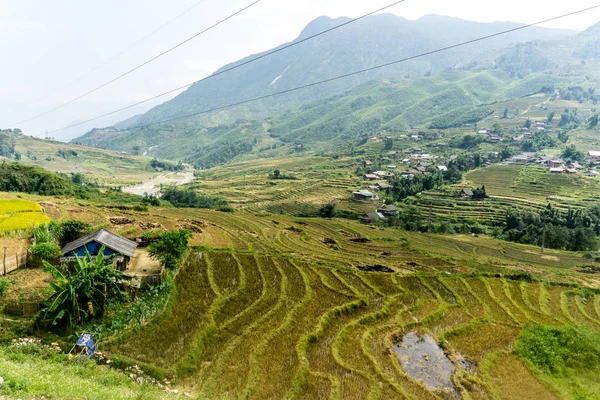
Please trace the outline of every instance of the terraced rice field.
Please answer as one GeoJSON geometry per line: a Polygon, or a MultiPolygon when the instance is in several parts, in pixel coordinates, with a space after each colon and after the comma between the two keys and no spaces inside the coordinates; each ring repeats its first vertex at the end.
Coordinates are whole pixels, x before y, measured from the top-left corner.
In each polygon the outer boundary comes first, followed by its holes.
{"type": "Polygon", "coordinates": [[[266,398],[427,399],[452,398],[428,389],[419,379],[406,374],[391,349],[397,338],[408,332],[430,335],[443,342],[446,353],[457,366],[453,382],[464,398],[484,398],[510,390],[510,381],[518,370],[522,377],[519,392],[525,398],[535,398],[537,392],[545,388],[509,350],[524,325],[532,322],[558,324],[569,322],[600,328],[600,312],[594,305],[599,299],[583,304],[577,292],[568,287],[456,274],[418,274],[362,273],[354,269],[325,266],[299,259],[244,252],[204,250],[195,252],[177,278],[178,296],[171,310],[160,319],[133,333],[130,338],[113,350],[141,362],[152,363],[178,376],[180,384],[206,398],[266,398]],[[459,359],[471,362],[476,366],[468,371],[456,364],[459,359]],[[488,371],[480,367],[490,363],[495,367],[488,371]]]}
{"type": "Polygon", "coordinates": [[[600,184],[597,179],[584,177],[580,175],[550,174],[548,170],[534,165],[526,166],[517,164],[497,165],[473,171],[465,174],[465,181],[474,186],[480,186],[485,185],[488,195],[501,198],[516,199],[533,203],[544,203],[548,197],[554,197],[553,204],[572,207],[583,206],[591,202],[600,202],[600,184]]]}
{"type": "Polygon", "coordinates": [[[50,218],[46,216],[39,204],[31,201],[21,200],[0,200],[0,232],[4,232],[24,230],[29,230],[42,223],[50,222],[50,218]]]}

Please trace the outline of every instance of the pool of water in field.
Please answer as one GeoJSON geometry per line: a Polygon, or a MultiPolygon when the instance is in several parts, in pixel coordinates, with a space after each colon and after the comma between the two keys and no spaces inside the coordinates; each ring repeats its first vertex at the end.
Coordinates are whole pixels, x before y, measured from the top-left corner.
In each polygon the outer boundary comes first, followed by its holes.
{"type": "Polygon", "coordinates": [[[447,393],[458,400],[460,396],[451,378],[455,372],[455,366],[433,338],[427,335],[421,337],[411,331],[392,347],[399,359],[403,369],[411,378],[421,381],[432,391],[442,391],[447,393]]]}

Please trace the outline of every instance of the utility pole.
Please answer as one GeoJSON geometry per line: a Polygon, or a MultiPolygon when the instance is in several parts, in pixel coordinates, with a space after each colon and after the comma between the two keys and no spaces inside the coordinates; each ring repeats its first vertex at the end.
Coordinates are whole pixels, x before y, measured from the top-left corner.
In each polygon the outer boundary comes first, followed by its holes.
{"type": "Polygon", "coordinates": [[[3,265],[4,267],[4,273],[3,275],[5,276],[7,272],[6,269],[6,253],[7,247],[4,247],[3,265]]]}

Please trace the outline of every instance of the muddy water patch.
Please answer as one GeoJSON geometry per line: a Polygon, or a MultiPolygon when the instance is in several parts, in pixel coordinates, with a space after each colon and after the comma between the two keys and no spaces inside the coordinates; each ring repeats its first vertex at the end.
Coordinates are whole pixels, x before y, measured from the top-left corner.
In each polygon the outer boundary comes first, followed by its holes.
{"type": "Polygon", "coordinates": [[[432,391],[446,393],[459,400],[460,396],[451,378],[455,372],[455,366],[450,360],[434,339],[428,335],[421,337],[414,332],[410,332],[397,341],[393,348],[399,359],[403,369],[410,377],[423,383],[426,387],[432,391]]]}

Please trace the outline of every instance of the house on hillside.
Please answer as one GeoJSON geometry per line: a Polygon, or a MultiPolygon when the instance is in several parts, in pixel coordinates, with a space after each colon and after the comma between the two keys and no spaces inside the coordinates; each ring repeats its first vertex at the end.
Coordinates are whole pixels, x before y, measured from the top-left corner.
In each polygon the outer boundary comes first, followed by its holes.
{"type": "Polygon", "coordinates": [[[589,151],[587,154],[587,160],[589,161],[593,161],[595,162],[600,161],[600,151],[589,151]]]}
{"type": "Polygon", "coordinates": [[[590,177],[598,177],[596,176],[600,175],[597,171],[590,170],[590,171],[585,172],[584,175],[590,177]]]}
{"type": "Polygon", "coordinates": [[[561,167],[557,168],[550,168],[550,170],[549,170],[551,174],[562,174],[564,172],[563,168],[559,168],[561,167]]]}
{"type": "Polygon", "coordinates": [[[463,189],[459,192],[459,196],[466,199],[470,199],[473,198],[473,191],[469,189],[463,189]]]}
{"type": "Polygon", "coordinates": [[[572,162],[567,165],[567,167],[571,169],[581,170],[585,168],[580,164],[577,162],[572,162]]]}
{"type": "Polygon", "coordinates": [[[62,255],[61,261],[71,261],[76,257],[85,257],[88,253],[93,257],[98,256],[102,247],[104,247],[103,255],[106,257],[111,257],[113,262],[118,270],[125,271],[131,258],[133,257],[138,245],[137,243],[122,237],[107,230],[102,229],[91,234],[76,240],[64,246],[61,251],[62,255]]]}
{"type": "Polygon", "coordinates": [[[547,164],[549,168],[558,168],[563,166],[564,165],[564,161],[559,159],[548,160],[547,164]]]}
{"type": "Polygon", "coordinates": [[[378,183],[374,186],[377,187],[377,190],[387,190],[391,188],[391,186],[389,184],[385,183],[378,183]]]}
{"type": "Polygon", "coordinates": [[[355,200],[364,201],[370,201],[377,200],[380,198],[368,190],[358,190],[360,191],[353,192],[353,197],[355,200]]]}
{"type": "Polygon", "coordinates": [[[383,215],[376,212],[371,212],[373,213],[367,213],[360,216],[359,217],[359,222],[367,224],[371,223],[384,219],[383,215]]]}
{"type": "Polygon", "coordinates": [[[384,205],[384,206],[377,209],[377,213],[382,215],[385,217],[391,217],[399,215],[399,209],[395,206],[390,204],[388,205],[384,205]]]}
{"type": "Polygon", "coordinates": [[[373,174],[365,174],[363,177],[364,180],[366,180],[370,181],[379,179],[379,177],[377,175],[373,174]]]}
{"type": "Polygon", "coordinates": [[[565,170],[566,173],[571,175],[575,175],[579,172],[575,169],[571,168],[565,170]]]}
{"type": "Polygon", "coordinates": [[[437,169],[442,172],[447,172],[448,170],[447,166],[443,165],[439,165],[441,166],[437,166],[437,169]]]}

